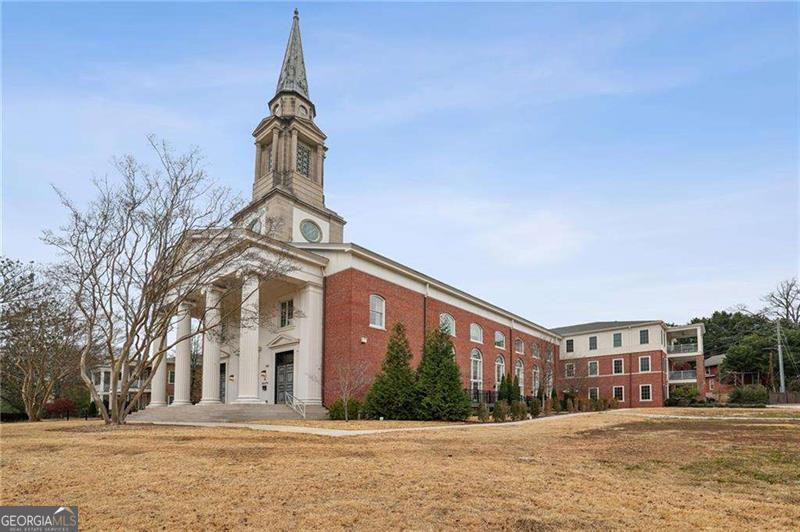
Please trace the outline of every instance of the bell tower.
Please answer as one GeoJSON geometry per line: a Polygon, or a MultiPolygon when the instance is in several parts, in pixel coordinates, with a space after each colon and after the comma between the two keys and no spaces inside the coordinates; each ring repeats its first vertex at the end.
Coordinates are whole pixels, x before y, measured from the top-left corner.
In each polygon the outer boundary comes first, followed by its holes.
{"type": "Polygon", "coordinates": [[[275,93],[268,103],[269,115],[262,120],[252,134],[255,139],[255,170],[252,202],[233,218],[247,227],[257,211],[280,221],[275,237],[288,242],[342,242],[344,221],[339,215],[325,206],[324,191],[324,162],[327,149],[325,145],[326,135],[315,125],[316,109],[310,98],[299,24],[299,14],[296,8],[275,93]]]}

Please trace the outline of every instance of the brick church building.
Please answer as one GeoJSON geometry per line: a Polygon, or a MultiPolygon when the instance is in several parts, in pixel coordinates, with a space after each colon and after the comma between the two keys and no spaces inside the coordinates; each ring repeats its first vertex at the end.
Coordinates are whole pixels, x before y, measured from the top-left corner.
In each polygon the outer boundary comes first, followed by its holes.
{"type": "MultiPolygon", "coordinates": [[[[406,326],[416,366],[426,332],[443,325],[450,331],[463,384],[476,400],[491,400],[502,375],[517,377],[524,397],[569,387],[589,398],[615,397],[625,406],[661,405],[672,387],[685,383],[702,385],[702,324],[673,329],[660,321],[606,322],[550,329],[344,239],[345,218],[325,204],[324,188],[337,182],[325,176],[326,135],[315,123],[316,109],[309,92],[298,18],[296,10],[275,94],[268,102],[268,114],[254,129],[254,171],[251,202],[232,219],[233,225],[246,231],[247,254],[285,254],[295,267],[281,279],[261,279],[257,267],[238,269],[243,308],[267,318],[268,323],[247,329],[235,320],[222,324],[229,333],[225,339],[203,338],[202,401],[190,407],[189,346],[177,345],[172,405],[200,409],[207,405],[296,403],[310,406],[328,405],[337,398],[338,383],[349,369],[360,366],[370,377],[380,369],[392,324],[400,321],[406,326]],[[264,234],[267,218],[281,220],[276,234],[264,234]]],[[[177,328],[188,327],[189,316],[213,314],[199,312],[227,304],[212,285],[189,304],[177,328]]],[[[149,409],[164,407],[168,404],[166,367],[158,367],[152,379],[149,409]]]]}

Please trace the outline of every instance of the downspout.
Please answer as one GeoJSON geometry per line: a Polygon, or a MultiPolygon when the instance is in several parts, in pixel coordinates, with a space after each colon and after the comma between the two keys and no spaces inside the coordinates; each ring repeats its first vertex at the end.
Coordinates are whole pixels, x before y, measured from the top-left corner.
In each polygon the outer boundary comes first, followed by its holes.
{"type": "Polygon", "coordinates": [[[322,282],[323,286],[323,298],[322,321],[323,336],[322,336],[321,371],[320,382],[321,380],[321,394],[324,406],[325,390],[325,364],[326,342],[326,305],[327,289],[326,285],[327,281],[327,277],[323,276],[322,282]]]}

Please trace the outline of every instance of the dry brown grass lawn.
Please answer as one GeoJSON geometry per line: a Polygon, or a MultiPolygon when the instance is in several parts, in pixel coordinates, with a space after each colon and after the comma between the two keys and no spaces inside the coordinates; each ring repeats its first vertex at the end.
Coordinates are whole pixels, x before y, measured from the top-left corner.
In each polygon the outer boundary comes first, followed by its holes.
{"type": "Polygon", "coordinates": [[[306,529],[379,528],[441,529],[446,528],[548,530],[552,529],[655,528],[795,529],[800,521],[800,422],[649,419],[618,414],[600,414],[506,427],[415,432],[337,438],[233,429],[132,426],[106,431],[97,422],[63,422],[3,425],[0,431],[2,445],[0,498],[3,504],[78,504],[83,529],[306,529]]]}
{"type": "Polygon", "coordinates": [[[279,425],[321,428],[343,430],[357,430],[388,429],[407,428],[430,427],[436,427],[456,425],[463,425],[463,423],[420,421],[362,420],[341,421],[325,420],[296,420],[268,419],[266,420],[255,420],[247,421],[246,423],[269,425],[279,425]]]}

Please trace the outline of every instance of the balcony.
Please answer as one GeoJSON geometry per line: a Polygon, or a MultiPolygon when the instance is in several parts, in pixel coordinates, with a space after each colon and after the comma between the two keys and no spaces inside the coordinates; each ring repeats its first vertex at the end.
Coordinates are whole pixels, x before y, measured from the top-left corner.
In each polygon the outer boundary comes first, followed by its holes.
{"type": "Polygon", "coordinates": [[[669,382],[678,381],[696,381],[697,375],[697,370],[685,370],[681,371],[669,371],[669,382]]]}
{"type": "Polygon", "coordinates": [[[668,354],[678,354],[693,353],[697,353],[698,349],[698,343],[685,343],[683,344],[679,344],[669,345],[667,349],[668,354]]]}

